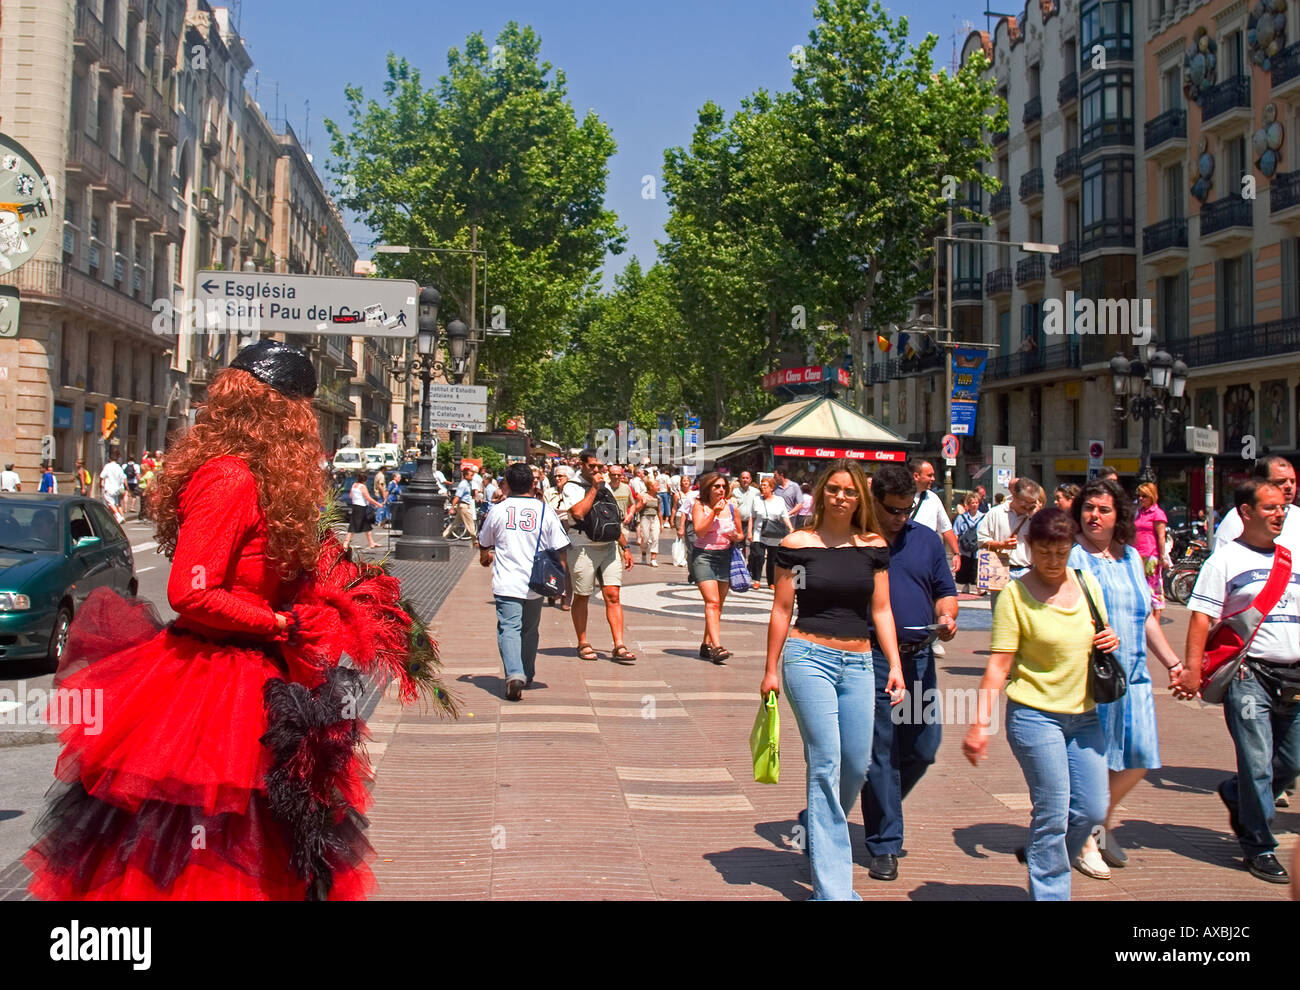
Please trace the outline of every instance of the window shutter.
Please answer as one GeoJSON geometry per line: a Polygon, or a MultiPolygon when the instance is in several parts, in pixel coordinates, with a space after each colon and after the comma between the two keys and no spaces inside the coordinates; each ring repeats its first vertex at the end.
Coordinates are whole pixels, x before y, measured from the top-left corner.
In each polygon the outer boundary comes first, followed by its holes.
{"type": "Polygon", "coordinates": [[[1224,288],[1225,281],[1224,274],[1225,261],[1220,259],[1215,261],[1215,326],[1216,332],[1222,332],[1226,325],[1225,312],[1226,300],[1224,288]]]}

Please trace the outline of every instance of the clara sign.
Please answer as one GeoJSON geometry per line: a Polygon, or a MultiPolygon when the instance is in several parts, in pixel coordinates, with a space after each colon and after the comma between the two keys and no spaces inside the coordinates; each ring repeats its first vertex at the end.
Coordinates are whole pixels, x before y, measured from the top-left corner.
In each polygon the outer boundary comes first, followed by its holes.
{"type": "Polygon", "coordinates": [[[851,379],[848,370],[827,365],[783,369],[763,375],[762,388],[769,392],[781,387],[809,384],[815,384],[827,381],[847,387],[851,385],[851,379]]]}

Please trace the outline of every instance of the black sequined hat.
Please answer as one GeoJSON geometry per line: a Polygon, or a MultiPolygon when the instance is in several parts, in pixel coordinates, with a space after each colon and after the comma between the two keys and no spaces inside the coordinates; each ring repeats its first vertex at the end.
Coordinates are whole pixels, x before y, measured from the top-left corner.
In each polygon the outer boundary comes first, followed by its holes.
{"type": "Polygon", "coordinates": [[[240,350],[229,366],[246,372],[290,398],[309,398],[315,395],[317,380],[314,368],[304,352],[283,342],[271,339],[262,339],[240,350]]]}

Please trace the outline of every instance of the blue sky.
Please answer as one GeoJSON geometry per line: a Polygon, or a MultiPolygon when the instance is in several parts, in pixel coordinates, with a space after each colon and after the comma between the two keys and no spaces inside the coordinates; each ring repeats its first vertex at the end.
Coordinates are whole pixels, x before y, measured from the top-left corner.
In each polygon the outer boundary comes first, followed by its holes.
{"type": "MultiPolygon", "coordinates": [[[[311,146],[320,168],[329,154],[324,117],[346,125],[345,84],[362,85],[368,98],[381,99],[386,55],[391,49],[421,69],[427,87],[445,71],[445,52],[478,30],[490,41],[509,20],[532,25],[542,40],[542,57],[566,73],[570,100],[580,117],[591,107],[611,128],[619,149],[611,164],[606,198],[628,234],[628,253],[609,262],[615,271],[634,253],[647,265],[655,258],[655,239],[662,239],[667,209],[661,190],[653,201],[642,197],[642,176],[660,174],[665,148],[688,144],[699,107],[710,98],[730,111],[755,88],[785,89],[791,76],[788,54],[794,44],[805,43],[813,22],[811,0],[664,0],[648,4],[625,0],[475,0],[469,3],[429,3],[425,0],[244,0],[240,28],[259,74],[246,80],[268,117],[276,115],[277,83],[280,113],[311,146]]],[[[895,16],[907,16],[914,39],[932,31],[941,38],[936,58],[947,64],[954,30],[962,37],[964,19],[984,27],[983,6],[976,0],[889,0],[888,7],[895,16]]],[[[355,222],[350,228],[361,258],[369,257],[371,233],[355,222]]]]}

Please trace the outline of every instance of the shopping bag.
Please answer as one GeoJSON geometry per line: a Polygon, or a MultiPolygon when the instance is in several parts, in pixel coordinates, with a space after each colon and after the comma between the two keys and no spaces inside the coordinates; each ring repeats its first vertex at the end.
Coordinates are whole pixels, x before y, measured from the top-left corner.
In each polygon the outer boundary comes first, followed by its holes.
{"type": "Polygon", "coordinates": [[[779,782],[780,759],[779,754],[779,716],[776,691],[770,691],[765,702],[760,705],[750,736],[750,744],[753,757],[754,781],[774,784],[779,782]]]}
{"type": "Polygon", "coordinates": [[[688,555],[687,546],[685,540],[681,538],[677,538],[672,545],[672,554],[674,565],[680,567],[686,566],[688,559],[688,555]]]}
{"type": "Polygon", "coordinates": [[[730,589],[735,592],[746,592],[752,588],[752,582],[744,556],[739,547],[733,547],[731,559],[729,583],[730,589]]]}

